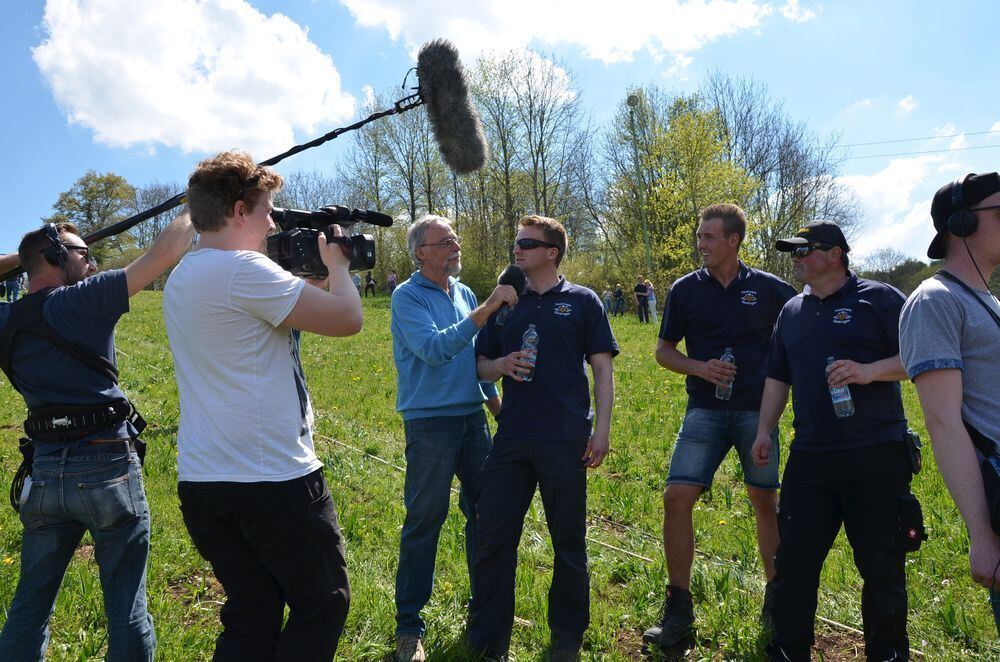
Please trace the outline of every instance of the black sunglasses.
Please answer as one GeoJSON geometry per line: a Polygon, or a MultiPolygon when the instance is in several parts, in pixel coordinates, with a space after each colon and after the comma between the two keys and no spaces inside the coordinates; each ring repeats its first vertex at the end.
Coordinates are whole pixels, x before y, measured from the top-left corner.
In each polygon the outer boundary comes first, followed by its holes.
{"type": "Polygon", "coordinates": [[[70,244],[62,243],[61,245],[65,247],[68,250],[74,250],[79,252],[85,259],[89,259],[89,255],[90,251],[89,247],[85,246],[79,246],[70,244]]]}
{"type": "Polygon", "coordinates": [[[790,251],[794,256],[802,259],[808,257],[813,251],[818,250],[829,251],[835,246],[824,244],[810,244],[808,245],[799,246],[790,251]]]}
{"type": "Polygon", "coordinates": [[[966,210],[972,212],[1000,209],[1000,205],[989,205],[991,206],[977,207],[966,210]]]}
{"type": "Polygon", "coordinates": [[[515,245],[522,250],[530,250],[541,247],[552,248],[559,249],[559,245],[531,238],[521,238],[516,240],[515,245]]]}

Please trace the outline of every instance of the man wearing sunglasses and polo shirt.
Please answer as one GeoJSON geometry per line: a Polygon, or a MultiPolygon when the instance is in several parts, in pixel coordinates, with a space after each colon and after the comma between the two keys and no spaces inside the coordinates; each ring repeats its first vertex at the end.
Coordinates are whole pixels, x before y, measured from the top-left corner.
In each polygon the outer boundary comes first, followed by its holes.
{"type": "Polygon", "coordinates": [[[515,261],[527,276],[527,290],[501,325],[494,314],[476,339],[479,378],[494,381],[503,376],[503,400],[493,447],[483,468],[483,486],[478,505],[479,535],[474,571],[476,590],[470,612],[468,636],[473,649],[491,658],[502,658],[508,651],[513,621],[517,551],[525,516],[537,486],[540,491],[554,550],[554,571],[548,606],[548,618],[552,639],[549,660],[576,660],[589,622],[589,584],[586,543],[586,469],[599,467],[609,450],[610,420],[614,394],[612,359],[619,351],[601,301],[592,290],[572,284],[558,274],[558,266],[566,254],[567,238],[564,226],[549,217],[529,216],[521,218],[514,249],[515,261]],[[524,380],[531,367],[522,348],[522,337],[531,324],[538,331],[537,358],[530,381],[524,380]],[[594,380],[594,409],[591,405],[585,362],[589,362],[594,380]]]}
{"type": "Polygon", "coordinates": [[[765,367],[766,376],[753,455],[758,465],[768,464],[772,451],[770,433],[785,408],[790,388],[794,390],[794,437],[782,481],[778,520],[780,539],[775,561],[776,574],[773,583],[773,637],[769,649],[772,660],[808,661],[813,643],[818,586],[824,560],[843,524],[863,581],[862,606],[867,660],[908,660],[905,553],[909,548],[899,531],[922,530],[918,506],[910,492],[911,467],[905,441],[906,425],[898,382],[906,377],[899,355],[898,322],[904,298],[899,291],[883,283],[861,279],[848,270],[849,245],[837,224],[820,220],[807,224],[794,237],[777,241],[777,249],[791,254],[794,278],[805,285],[804,291],[784,305],[775,326],[765,367]],[[835,410],[830,387],[848,388],[855,411],[835,410]]]}

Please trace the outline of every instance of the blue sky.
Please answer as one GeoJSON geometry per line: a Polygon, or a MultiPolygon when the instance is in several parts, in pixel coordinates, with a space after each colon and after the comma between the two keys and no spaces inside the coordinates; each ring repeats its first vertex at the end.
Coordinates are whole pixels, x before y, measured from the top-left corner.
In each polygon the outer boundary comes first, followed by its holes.
{"type": "MultiPolygon", "coordinates": [[[[712,69],[762,81],[795,120],[805,121],[818,135],[837,134],[844,145],[935,136],[951,137],[845,148],[840,174],[862,206],[866,225],[853,242],[857,256],[888,246],[922,259],[932,233],[927,209],[934,191],[960,174],[997,170],[1000,159],[1000,93],[992,67],[999,59],[994,20],[1000,13],[995,2],[932,3],[924,1],[839,2],[732,0],[575,0],[438,1],[400,0],[52,0],[4,3],[0,45],[4,85],[0,113],[4,128],[3,180],[7,183],[7,212],[0,252],[15,250],[19,237],[49,213],[58,195],[89,169],[120,174],[137,186],[155,181],[183,182],[199,158],[237,146],[262,159],[356,119],[367,90],[398,86],[421,44],[437,36],[454,40],[468,65],[483,51],[529,47],[554,58],[573,75],[587,111],[597,124],[604,124],[629,86],[651,84],[679,92],[693,91],[712,69]],[[883,156],[944,149],[937,153],[883,156]]],[[[285,161],[278,170],[333,169],[349,141],[345,137],[285,161]]]]}

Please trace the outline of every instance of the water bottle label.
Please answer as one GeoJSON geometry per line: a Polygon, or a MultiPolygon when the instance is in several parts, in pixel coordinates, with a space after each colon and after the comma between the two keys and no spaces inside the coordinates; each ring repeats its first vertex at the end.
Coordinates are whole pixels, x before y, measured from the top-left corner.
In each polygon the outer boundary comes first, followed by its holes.
{"type": "Polygon", "coordinates": [[[849,401],[851,400],[851,395],[848,387],[845,386],[841,387],[834,387],[830,389],[831,396],[833,403],[839,403],[849,401]]]}

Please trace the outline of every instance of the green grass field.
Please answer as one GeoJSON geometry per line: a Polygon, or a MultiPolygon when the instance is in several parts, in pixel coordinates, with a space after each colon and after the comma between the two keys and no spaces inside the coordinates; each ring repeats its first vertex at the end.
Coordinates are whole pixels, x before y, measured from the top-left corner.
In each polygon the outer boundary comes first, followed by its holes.
{"type": "MultiPolygon", "coordinates": [[[[339,659],[382,660],[394,649],[394,579],[403,508],[403,430],[395,405],[395,373],[392,361],[387,298],[365,299],[365,329],[348,340],[304,336],[302,354],[317,415],[317,448],[339,511],[348,554],[353,600],[339,659]]],[[[682,378],[658,367],[652,357],[656,329],[627,317],[612,321],[623,353],[616,359],[616,400],[612,429],[612,455],[589,479],[590,549],[592,588],[591,625],[584,644],[585,660],[641,659],[640,635],[657,617],[666,581],[660,538],[663,486],[671,449],[686,403],[682,378]]],[[[178,398],[157,293],[143,292],[132,300],[133,311],[117,326],[123,386],[151,424],[145,435],[150,447],[145,473],[153,524],[148,591],[158,639],[159,660],[210,660],[223,593],[186,535],[177,504],[175,463],[178,398]]],[[[758,617],[764,580],[756,549],[752,511],[742,486],[739,463],[728,457],[712,489],[696,506],[697,550],[693,578],[699,642],[689,659],[761,660],[758,617]]],[[[924,470],[913,486],[923,505],[930,540],[908,560],[911,646],[930,660],[1000,659],[1000,654],[985,591],[973,585],[968,574],[968,538],[927,449],[924,470]]],[[[51,660],[101,660],[107,642],[97,568],[86,537],[64,580],[52,624],[51,660]]],[[[463,641],[468,582],[463,551],[462,518],[456,502],[442,532],[434,593],[426,611],[428,652],[431,660],[467,660],[463,641]]],[[[535,498],[521,542],[512,653],[517,660],[538,660],[548,640],[545,607],[553,557],[539,500],[535,498]]],[[[826,562],[821,588],[819,617],[860,629],[860,581],[843,533],[826,562]]],[[[10,507],[0,508],[0,606],[9,605],[18,575],[21,526],[10,507]]],[[[19,459],[15,445],[24,411],[20,397],[5,383],[0,396],[0,422],[7,436],[0,448],[6,488],[19,459]]],[[[861,635],[820,620],[816,632],[823,660],[848,660],[864,654],[861,635]]],[[[903,392],[911,424],[926,438],[915,393],[908,383],[903,392]]],[[[791,415],[785,414],[781,441],[787,442],[791,415]]]]}

